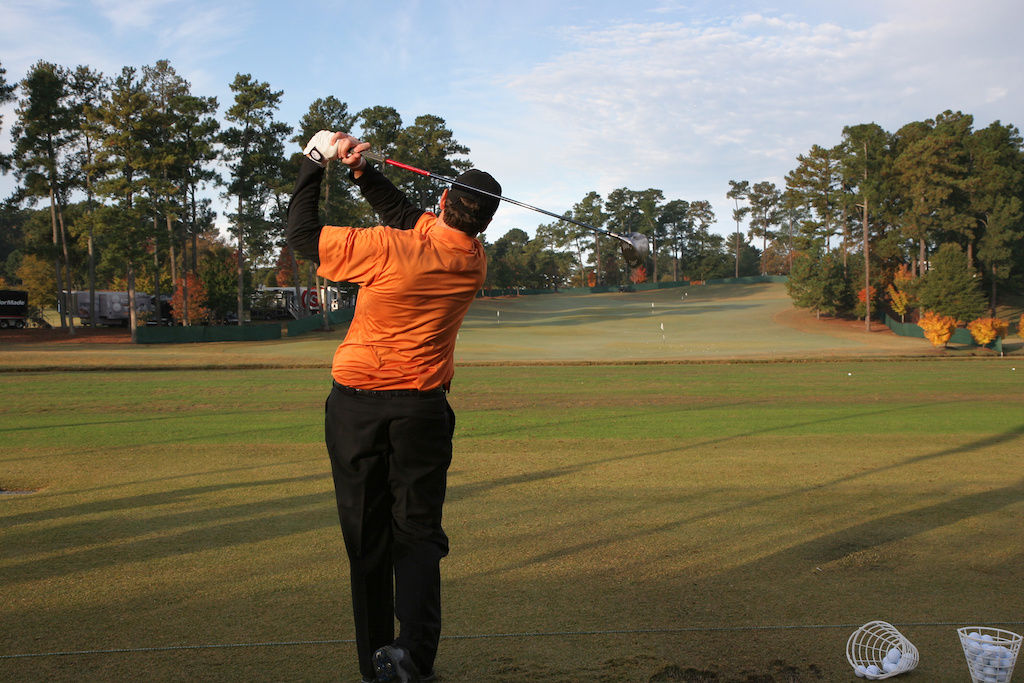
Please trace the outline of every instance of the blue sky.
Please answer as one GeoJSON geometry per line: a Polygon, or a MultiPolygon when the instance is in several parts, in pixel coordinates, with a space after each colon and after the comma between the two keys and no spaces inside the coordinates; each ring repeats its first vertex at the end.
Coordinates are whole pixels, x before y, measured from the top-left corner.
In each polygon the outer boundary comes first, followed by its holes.
{"type": "MultiPolygon", "coordinates": [[[[661,188],[667,199],[710,200],[718,216],[717,233],[734,230],[726,194],[729,179],[770,180],[782,187],[784,176],[813,144],[836,145],[844,125],[876,122],[890,131],[949,109],[974,114],[976,128],[996,121],[1024,126],[1024,56],[1020,36],[1024,6],[1019,0],[862,0],[855,2],[638,0],[631,2],[440,0],[336,2],[248,2],[225,0],[0,0],[0,59],[10,81],[18,81],[39,58],[71,67],[86,63],[108,74],[168,58],[197,94],[218,96],[223,110],[232,98],[228,86],[237,73],[248,73],[285,93],[278,118],[294,125],[315,98],[334,94],[354,112],[373,104],[395,106],[407,124],[422,113],[442,116],[475,165],[495,174],[507,196],[556,212],[565,212],[591,190],[661,188]]],[[[549,218],[505,203],[487,234],[492,241],[515,226],[532,232],[549,218]]],[[[0,148],[9,151],[13,107],[6,108],[0,148]]],[[[7,195],[14,182],[0,176],[0,193],[7,195]]]]}

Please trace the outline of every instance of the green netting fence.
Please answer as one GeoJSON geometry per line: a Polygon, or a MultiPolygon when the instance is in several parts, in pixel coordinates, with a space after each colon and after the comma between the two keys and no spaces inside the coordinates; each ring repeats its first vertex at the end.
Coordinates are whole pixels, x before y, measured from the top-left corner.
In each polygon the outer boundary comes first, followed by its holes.
{"type": "Polygon", "coordinates": [[[282,335],[280,323],[269,324],[208,326],[141,327],[135,331],[137,343],[144,344],[171,343],[197,343],[231,341],[262,341],[280,339],[282,335]]]}
{"type": "MultiPolygon", "coordinates": [[[[322,314],[317,314],[307,318],[291,321],[287,323],[287,337],[293,337],[320,329],[324,328],[324,319],[322,314]]],[[[347,308],[337,311],[328,312],[329,324],[339,324],[351,322],[354,312],[354,308],[347,308]]]]}
{"type": "Polygon", "coordinates": [[[727,284],[749,284],[772,283],[784,283],[788,280],[787,276],[777,275],[762,275],[758,276],[751,276],[727,278],[721,278],[709,279],[704,282],[708,285],[727,284]]]}
{"type": "MultiPolygon", "coordinates": [[[[896,321],[886,313],[883,320],[888,328],[898,335],[926,339],[923,329],[917,324],[896,321]]],[[[979,346],[966,328],[957,328],[946,343],[970,346],[979,346]]],[[[1002,354],[1002,338],[998,338],[986,347],[1002,354]]]]}

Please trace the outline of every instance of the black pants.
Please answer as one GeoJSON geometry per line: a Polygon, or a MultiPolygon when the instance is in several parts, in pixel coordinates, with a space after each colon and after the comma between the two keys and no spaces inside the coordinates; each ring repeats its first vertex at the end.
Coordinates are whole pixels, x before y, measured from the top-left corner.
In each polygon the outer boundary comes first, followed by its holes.
{"type": "Polygon", "coordinates": [[[352,602],[360,670],[364,677],[373,679],[372,652],[393,642],[407,649],[422,674],[432,671],[441,629],[440,561],[448,552],[448,541],[441,524],[455,418],[442,391],[417,395],[406,392],[356,392],[336,384],[326,401],[325,436],[332,467],[339,518],[350,563],[352,602]],[[398,639],[394,635],[394,618],[401,624],[398,639]]]}

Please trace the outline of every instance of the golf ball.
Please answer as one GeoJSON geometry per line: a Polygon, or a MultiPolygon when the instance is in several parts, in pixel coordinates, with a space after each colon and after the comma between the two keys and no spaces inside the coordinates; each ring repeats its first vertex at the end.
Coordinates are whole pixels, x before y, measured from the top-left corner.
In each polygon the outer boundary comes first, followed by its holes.
{"type": "Polygon", "coordinates": [[[894,647],[889,649],[884,659],[887,662],[898,663],[902,655],[901,651],[898,648],[894,647]]]}
{"type": "Polygon", "coordinates": [[[854,669],[856,676],[861,678],[865,677],[866,671],[865,667],[861,665],[856,665],[854,669]]]}
{"type": "Polygon", "coordinates": [[[870,678],[880,675],[882,672],[877,665],[872,664],[865,669],[865,675],[870,678]]]}
{"type": "Polygon", "coordinates": [[[848,372],[848,374],[847,372],[848,376],[852,376],[852,372],[848,372]]]}

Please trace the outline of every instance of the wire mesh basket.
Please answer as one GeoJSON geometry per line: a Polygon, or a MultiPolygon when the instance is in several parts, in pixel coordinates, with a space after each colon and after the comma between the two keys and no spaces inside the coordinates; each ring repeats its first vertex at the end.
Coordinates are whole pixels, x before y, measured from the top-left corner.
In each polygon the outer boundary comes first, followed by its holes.
{"type": "Polygon", "coordinates": [[[848,639],[846,649],[847,659],[857,676],[873,680],[885,679],[914,669],[919,661],[918,649],[892,625],[884,621],[873,621],[865,624],[854,631],[848,639]]]}
{"type": "Polygon", "coordinates": [[[958,633],[973,683],[1009,683],[1022,641],[1022,636],[1013,632],[997,628],[972,626],[958,629],[958,633]]]}

